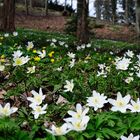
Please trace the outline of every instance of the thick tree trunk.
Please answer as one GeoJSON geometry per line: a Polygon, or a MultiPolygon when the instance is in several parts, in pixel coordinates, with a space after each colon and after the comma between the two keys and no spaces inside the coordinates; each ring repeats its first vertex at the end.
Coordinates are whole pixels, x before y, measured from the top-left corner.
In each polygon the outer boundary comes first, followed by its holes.
{"type": "Polygon", "coordinates": [[[89,40],[88,27],[88,23],[87,19],[88,15],[88,2],[85,0],[78,0],[77,3],[77,38],[80,44],[85,43],[87,43],[89,40]]]}
{"type": "Polygon", "coordinates": [[[5,32],[11,32],[15,31],[15,0],[4,0],[4,3],[2,11],[2,19],[1,30],[5,32]]]}
{"type": "Polygon", "coordinates": [[[138,35],[140,36],[140,0],[136,0],[136,27],[138,35]]]}

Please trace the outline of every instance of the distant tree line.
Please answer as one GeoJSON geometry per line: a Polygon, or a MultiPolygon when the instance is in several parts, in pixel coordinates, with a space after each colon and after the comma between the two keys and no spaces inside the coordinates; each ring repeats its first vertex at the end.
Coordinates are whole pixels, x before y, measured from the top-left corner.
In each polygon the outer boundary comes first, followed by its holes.
{"type": "MultiPolygon", "coordinates": [[[[117,3],[119,2],[124,10],[125,11],[123,15],[122,14],[125,23],[128,24],[134,22],[136,23],[136,29],[139,36],[140,36],[140,0],[95,0],[95,3],[94,3],[96,10],[96,19],[100,20],[102,19],[110,21],[114,23],[118,21],[120,15],[117,12],[117,3]]],[[[88,19],[87,21],[88,14],[89,0],[77,0],[77,37],[80,43],[84,43],[88,42],[89,37],[88,30],[88,19]]],[[[15,0],[3,0],[2,15],[2,23],[0,27],[0,30],[3,31],[7,32],[11,32],[15,30],[15,6],[15,0]]],[[[26,9],[27,15],[29,11],[29,7],[32,8],[35,3],[35,1],[37,5],[38,0],[17,0],[23,2],[24,2],[26,9]]],[[[39,0],[43,2],[44,2],[46,14],[48,13],[48,0],[39,0]]],[[[65,7],[66,5],[66,0],[65,1],[65,7]]],[[[56,4],[57,2],[57,0],[56,0],[56,4]]],[[[66,10],[66,8],[63,9],[66,10]]]]}

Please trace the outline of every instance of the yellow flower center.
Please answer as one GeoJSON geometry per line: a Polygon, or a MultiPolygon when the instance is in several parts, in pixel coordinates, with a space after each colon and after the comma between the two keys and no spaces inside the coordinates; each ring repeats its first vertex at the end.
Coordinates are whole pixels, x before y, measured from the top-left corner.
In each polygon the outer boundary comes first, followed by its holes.
{"type": "Polygon", "coordinates": [[[94,104],[97,104],[99,102],[98,98],[94,98],[93,101],[94,104]]]}
{"type": "Polygon", "coordinates": [[[117,101],[116,104],[118,107],[123,107],[125,105],[123,101],[117,101]]]}
{"type": "Polygon", "coordinates": [[[16,58],[15,64],[18,65],[22,65],[22,60],[20,58],[16,58]]]}
{"type": "Polygon", "coordinates": [[[61,135],[62,133],[62,131],[60,127],[58,127],[56,129],[55,128],[56,134],[61,135]]]}
{"type": "Polygon", "coordinates": [[[140,110],[140,105],[136,104],[134,106],[135,111],[136,110],[140,110]]]}
{"type": "Polygon", "coordinates": [[[42,101],[41,97],[39,96],[35,96],[36,103],[37,102],[40,104],[42,101]]]}
{"type": "Polygon", "coordinates": [[[40,113],[42,110],[40,106],[36,107],[36,112],[40,113]]]}
{"type": "Polygon", "coordinates": [[[74,124],[75,128],[80,129],[81,127],[81,123],[79,122],[77,122],[74,124]]]}
{"type": "Polygon", "coordinates": [[[9,111],[8,108],[4,108],[3,111],[4,114],[7,115],[9,111]]]}

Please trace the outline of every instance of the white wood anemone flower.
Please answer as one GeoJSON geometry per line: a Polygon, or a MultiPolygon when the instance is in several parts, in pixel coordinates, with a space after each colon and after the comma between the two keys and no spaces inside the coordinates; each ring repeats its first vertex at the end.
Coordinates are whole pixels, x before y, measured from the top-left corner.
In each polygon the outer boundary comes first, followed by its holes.
{"type": "Polygon", "coordinates": [[[28,70],[27,73],[35,73],[35,68],[37,67],[34,66],[32,67],[28,67],[27,70],[28,70]]]}
{"type": "Polygon", "coordinates": [[[10,103],[7,103],[3,108],[0,103],[0,117],[4,117],[9,116],[17,111],[19,109],[16,107],[10,107],[10,103]]]}
{"type": "Polygon", "coordinates": [[[89,116],[84,116],[80,119],[72,118],[64,119],[64,122],[65,120],[68,124],[70,129],[76,131],[81,131],[85,130],[90,119],[89,116]]]}
{"type": "Polygon", "coordinates": [[[70,68],[74,67],[75,63],[75,59],[72,59],[70,62],[69,66],[70,68]]]}
{"type": "Polygon", "coordinates": [[[53,135],[58,136],[67,134],[70,130],[71,132],[71,129],[70,129],[68,124],[66,123],[64,123],[61,127],[57,127],[54,125],[52,125],[50,129],[45,129],[45,130],[53,135]]]}
{"type": "Polygon", "coordinates": [[[33,114],[35,119],[38,119],[39,115],[46,114],[46,111],[45,111],[47,107],[47,105],[46,103],[43,107],[35,105],[32,105],[32,110],[33,108],[32,114],[33,114]]]}
{"type": "Polygon", "coordinates": [[[4,71],[5,70],[5,66],[0,64],[0,71],[4,71]]]}
{"type": "Polygon", "coordinates": [[[33,108],[32,106],[39,105],[42,103],[46,96],[44,94],[43,96],[42,88],[40,88],[39,91],[39,93],[35,92],[37,91],[32,90],[31,93],[32,93],[34,97],[27,97],[27,100],[31,102],[31,104],[29,106],[33,108]]]}
{"type": "Polygon", "coordinates": [[[23,53],[19,50],[15,51],[14,52],[12,55],[14,58],[18,58],[22,56],[23,53]]]}
{"type": "Polygon", "coordinates": [[[134,54],[133,51],[128,50],[125,54],[126,55],[131,58],[133,58],[134,54]]]}
{"type": "Polygon", "coordinates": [[[46,57],[46,51],[44,50],[40,51],[37,51],[37,55],[38,54],[40,58],[42,58],[46,57]]]}
{"type": "Polygon", "coordinates": [[[74,59],[75,58],[75,54],[71,52],[69,52],[66,54],[70,57],[68,58],[74,59]]]}
{"type": "Polygon", "coordinates": [[[130,95],[126,95],[125,97],[122,97],[121,93],[119,91],[117,94],[117,99],[116,100],[112,99],[108,99],[108,102],[114,106],[110,109],[113,111],[120,111],[121,113],[125,113],[127,109],[129,109],[130,104],[128,104],[130,100],[131,96],[130,98],[130,95]]]}
{"type": "Polygon", "coordinates": [[[93,89],[93,93],[91,97],[87,97],[87,106],[92,107],[93,107],[95,111],[96,111],[101,108],[105,106],[103,105],[108,102],[106,99],[108,97],[103,95],[105,94],[101,94],[97,92],[94,90],[93,89]]]}
{"type": "Polygon", "coordinates": [[[13,36],[18,36],[18,32],[13,32],[13,36]]]}
{"type": "Polygon", "coordinates": [[[74,85],[73,80],[70,81],[66,80],[66,85],[63,87],[65,88],[64,92],[73,92],[74,85]]]}
{"type": "Polygon", "coordinates": [[[138,98],[136,102],[133,100],[131,100],[131,106],[130,104],[129,108],[131,111],[132,112],[140,112],[140,99],[138,98]]]}
{"type": "MultiPolygon", "coordinates": [[[[82,105],[78,103],[77,105],[76,103],[76,111],[69,110],[68,113],[72,118],[81,119],[82,119],[82,117],[86,116],[87,112],[88,114],[89,108],[85,108],[81,106],[82,105]]],[[[69,118],[64,119],[66,120],[69,118]]]]}
{"type": "Polygon", "coordinates": [[[120,59],[122,60],[117,60],[115,64],[116,64],[116,69],[119,70],[127,70],[129,66],[130,62],[131,64],[131,59],[127,58],[123,57],[125,58],[120,59]]]}
{"type": "Polygon", "coordinates": [[[134,137],[132,133],[127,137],[123,136],[121,136],[121,140],[139,140],[140,136],[138,135],[134,137]]]}
{"type": "Polygon", "coordinates": [[[20,66],[25,64],[31,59],[27,56],[25,57],[23,56],[21,57],[19,57],[13,58],[14,64],[13,62],[13,66],[20,66]]]}
{"type": "Polygon", "coordinates": [[[33,42],[28,42],[27,45],[27,50],[29,50],[33,48],[34,46],[33,42]]]}

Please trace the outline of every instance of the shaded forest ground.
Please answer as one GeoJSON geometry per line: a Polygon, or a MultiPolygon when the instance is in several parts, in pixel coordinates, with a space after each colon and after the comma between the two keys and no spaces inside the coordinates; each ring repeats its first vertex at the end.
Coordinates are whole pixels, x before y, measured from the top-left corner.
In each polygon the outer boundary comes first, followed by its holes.
{"type": "MultiPolygon", "coordinates": [[[[67,22],[68,17],[62,16],[62,13],[54,11],[49,11],[49,14],[46,16],[44,16],[44,9],[38,8],[34,8],[31,10],[30,11],[30,15],[28,16],[26,16],[25,11],[25,7],[21,6],[18,6],[16,10],[16,27],[25,28],[34,29],[52,32],[64,32],[65,26],[65,25],[67,22]]],[[[139,42],[139,41],[136,34],[135,27],[133,26],[129,26],[121,24],[122,25],[116,24],[114,25],[111,23],[103,21],[101,21],[94,23],[93,24],[91,20],[90,27],[91,27],[90,32],[93,33],[96,38],[104,39],[108,39],[121,41],[134,42],[139,42]]],[[[93,22],[95,22],[94,19],[93,22]]]]}

